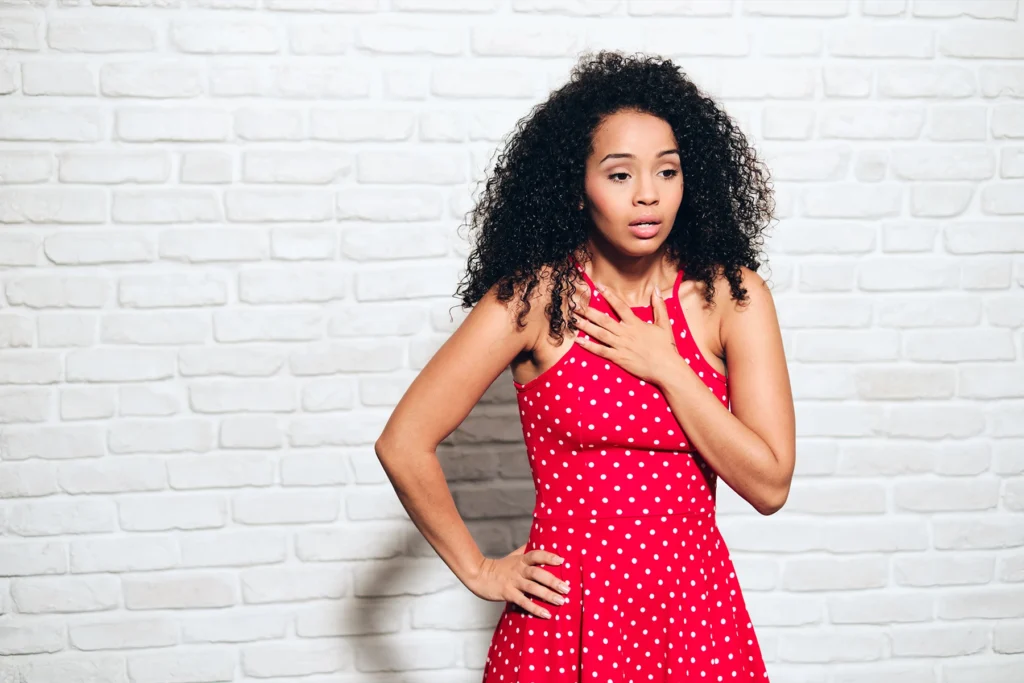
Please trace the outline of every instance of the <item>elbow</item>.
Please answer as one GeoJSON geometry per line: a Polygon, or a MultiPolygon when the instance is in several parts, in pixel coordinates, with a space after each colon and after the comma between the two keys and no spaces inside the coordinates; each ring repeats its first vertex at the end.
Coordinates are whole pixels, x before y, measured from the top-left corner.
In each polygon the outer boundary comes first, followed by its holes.
{"type": "MultiPolygon", "coordinates": [[[[786,467],[779,462],[779,458],[772,453],[772,457],[777,467],[767,476],[759,490],[756,501],[751,501],[759,513],[765,516],[772,515],[782,509],[789,497],[792,483],[793,473],[793,466],[786,467]]],[[[783,460],[792,463],[793,457],[783,460]]]]}
{"type": "Polygon", "coordinates": [[[388,460],[389,454],[393,452],[393,449],[389,441],[382,435],[374,443],[374,451],[381,465],[387,469],[388,460]]]}
{"type": "Polygon", "coordinates": [[[391,455],[394,451],[393,446],[382,437],[376,440],[374,444],[374,450],[381,467],[388,478],[397,489],[397,484],[393,474],[395,470],[391,459],[391,455]]]}
{"type": "Polygon", "coordinates": [[[754,506],[759,513],[765,516],[773,515],[783,507],[788,498],[790,489],[789,485],[774,487],[770,490],[765,492],[761,499],[754,506]]]}

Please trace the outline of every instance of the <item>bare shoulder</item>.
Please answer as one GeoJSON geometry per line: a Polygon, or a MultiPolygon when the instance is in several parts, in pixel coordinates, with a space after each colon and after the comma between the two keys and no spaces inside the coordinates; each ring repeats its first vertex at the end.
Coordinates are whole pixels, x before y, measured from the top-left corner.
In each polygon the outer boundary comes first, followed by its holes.
{"type": "Polygon", "coordinates": [[[754,270],[745,266],[740,266],[740,287],[745,290],[745,299],[740,301],[733,297],[729,280],[720,272],[716,280],[715,291],[716,308],[720,308],[720,317],[723,345],[728,345],[728,333],[737,331],[741,322],[741,317],[765,319],[762,324],[771,321],[776,322],[776,312],[773,298],[767,282],[754,270]]]}
{"type": "Polygon", "coordinates": [[[512,361],[530,345],[529,327],[519,327],[516,318],[515,298],[503,302],[497,295],[497,285],[493,285],[479,300],[454,332],[435,353],[417,375],[395,407],[377,443],[377,448],[413,451],[434,448],[462,422],[483,394],[512,361]]]}

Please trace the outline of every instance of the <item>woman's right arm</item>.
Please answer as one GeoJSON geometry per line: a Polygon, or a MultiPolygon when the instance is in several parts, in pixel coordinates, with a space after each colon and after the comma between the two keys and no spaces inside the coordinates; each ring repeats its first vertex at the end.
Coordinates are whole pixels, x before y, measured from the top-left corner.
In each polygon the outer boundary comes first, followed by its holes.
{"type": "MultiPolygon", "coordinates": [[[[455,332],[439,349],[410,385],[391,415],[375,445],[375,451],[410,518],[449,568],[474,593],[493,600],[513,600],[536,613],[540,608],[519,595],[497,595],[509,591],[503,583],[514,583],[517,589],[530,587],[535,594],[555,594],[546,588],[528,585],[517,575],[510,579],[508,569],[525,570],[509,564],[501,568],[502,581],[493,580],[496,568],[487,566],[488,560],[480,551],[457,510],[436,455],[436,447],[464,420],[486,390],[520,353],[532,348],[536,325],[530,324],[520,329],[516,325],[514,307],[497,299],[493,288],[473,308],[455,332]]],[[[539,568],[525,572],[542,578],[547,585],[557,585],[557,577],[539,568]]],[[[557,565],[554,553],[536,550],[530,559],[557,565]]],[[[544,306],[535,300],[528,318],[544,306]]]]}

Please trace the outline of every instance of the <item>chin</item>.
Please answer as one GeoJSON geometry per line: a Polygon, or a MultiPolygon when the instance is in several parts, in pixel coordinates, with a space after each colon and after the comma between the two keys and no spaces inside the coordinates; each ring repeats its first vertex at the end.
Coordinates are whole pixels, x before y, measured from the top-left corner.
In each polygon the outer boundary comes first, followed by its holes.
{"type": "Polygon", "coordinates": [[[661,248],[666,239],[666,235],[659,234],[651,238],[641,239],[634,236],[628,232],[624,237],[615,244],[617,248],[624,253],[637,256],[643,256],[655,253],[661,248]]]}

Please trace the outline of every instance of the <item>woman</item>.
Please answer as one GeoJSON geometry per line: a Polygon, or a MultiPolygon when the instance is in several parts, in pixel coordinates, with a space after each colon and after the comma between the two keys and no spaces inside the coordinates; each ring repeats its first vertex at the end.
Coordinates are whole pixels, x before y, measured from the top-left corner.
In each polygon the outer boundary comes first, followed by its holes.
{"type": "Polygon", "coordinates": [[[483,683],[595,681],[602,683],[767,680],[765,666],[728,552],[715,522],[715,484],[719,477],[763,515],[779,510],[788,496],[794,466],[795,432],[791,392],[777,318],[769,291],[759,275],[757,247],[774,208],[765,170],[731,120],[669,61],[603,52],[575,67],[571,80],[519,124],[471,216],[478,233],[461,296],[470,314],[410,385],[376,444],[377,454],[413,522],[466,587],[482,599],[506,602],[487,654],[483,683]],[[505,558],[483,557],[460,517],[433,451],[458,426],[488,387],[510,365],[537,496],[529,540],[505,558]]]}

